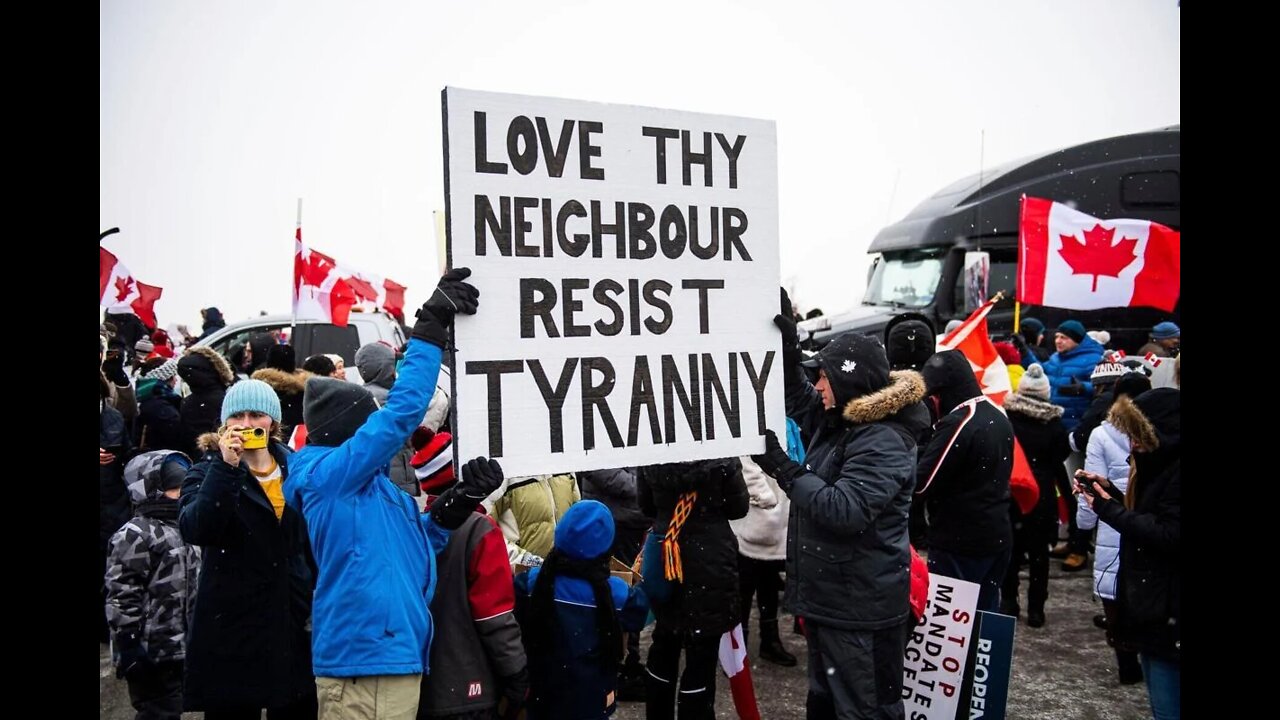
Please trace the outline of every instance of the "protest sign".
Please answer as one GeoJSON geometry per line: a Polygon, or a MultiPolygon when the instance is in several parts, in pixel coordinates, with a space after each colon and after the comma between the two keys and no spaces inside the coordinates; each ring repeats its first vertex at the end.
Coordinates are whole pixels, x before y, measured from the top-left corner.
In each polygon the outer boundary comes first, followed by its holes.
{"type": "Polygon", "coordinates": [[[509,476],[630,466],[761,452],[766,427],[783,435],[784,411],[779,334],[772,320],[779,306],[776,132],[772,121],[447,88],[444,92],[448,257],[450,267],[470,267],[480,295],[480,313],[456,319],[455,440],[460,459],[483,455],[498,459],[509,476]]]}
{"type": "Polygon", "coordinates": [[[955,720],[969,652],[969,644],[974,625],[979,588],[977,584],[931,573],[929,596],[924,612],[912,631],[905,653],[903,694],[906,716],[918,720],[955,720]]]}

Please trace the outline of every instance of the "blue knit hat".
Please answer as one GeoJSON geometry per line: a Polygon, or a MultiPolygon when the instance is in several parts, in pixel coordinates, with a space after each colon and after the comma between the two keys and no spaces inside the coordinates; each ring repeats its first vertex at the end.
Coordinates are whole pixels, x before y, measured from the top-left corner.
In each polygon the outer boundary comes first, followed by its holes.
{"type": "Polygon", "coordinates": [[[1055,332],[1065,335],[1073,340],[1077,343],[1083,342],[1086,335],[1086,330],[1082,323],[1076,320],[1067,320],[1058,325],[1055,332]]]}
{"type": "Polygon", "coordinates": [[[1151,333],[1152,340],[1162,340],[1174,338],[1180,338],[1180,329],[1178,325],[1170,321],[1165,321],[1153,326],[1151,333]]]}
{"type": "Polygon", "coordinates": [[[263,381],[250,379],[235,383],[226,391],[221,408],[221,422],[226,423],[229,417],[248,411],[263,413],[270,416],[276,423],[282,422],[282,413],[279,399],[272,387],[263,381]]]}
{"type": "Polygon", "coordinates": [[[613,517],[607,506],[597,500],[583,500],[573,504],[557,523],[555,533],[555,547],[572,559],[591,559],[601,556],[611,548],[615,533],[615,526],[613,517]]]}

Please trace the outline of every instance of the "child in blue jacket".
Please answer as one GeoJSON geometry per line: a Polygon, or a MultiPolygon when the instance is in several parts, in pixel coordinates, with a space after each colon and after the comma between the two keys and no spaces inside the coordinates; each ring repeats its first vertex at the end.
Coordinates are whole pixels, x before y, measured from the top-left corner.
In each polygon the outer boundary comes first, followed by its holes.
{"type": "Polygon", "coordinates": [[[594,720],[612,715],[616,707],[617,674],[622,655],[622,632],[640,632],[648,613],[648,603],[642,590],[610,575],[609,556],[615,533],[614,521],[607,507],[598,501],[586,500],[574,504],[561,518],[555,532],[555,544],[542,565],[516,577],[517,614],[525,640],[531,684],[528,712],[529,720],[594,720]]]}

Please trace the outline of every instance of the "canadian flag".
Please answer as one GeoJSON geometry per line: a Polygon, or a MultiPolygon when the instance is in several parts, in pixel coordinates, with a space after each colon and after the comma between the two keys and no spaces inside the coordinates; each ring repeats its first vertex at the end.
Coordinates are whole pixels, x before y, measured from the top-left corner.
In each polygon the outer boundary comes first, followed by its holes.
{"type": "Polygon", "coordinates": [[[1022,196],[1017,287],[1017,301],[1034,305],[1081,310],[1145,305],[1173,312],[1180,293],[1180,232],[1154,222],[1129,219],[1102,220],[1046,199],[1022,196]]]}
{"type": "Polygon", "coordinates": [[[306,444],[307,437],[308,433],[305,424],[300,423],[295,425],[288,442],[289,447],[296,451],[302,449],[306,444]]]}
{"type": "Polygon", "coordinates": [[[134,313],[149,329],[158,327],[153,305],[161,296],[164,289],[136,281],[126,266],[111,252],[100,246],[100,307],[106,308],[109,313],[134,313]]]}
{"type": "Polygon", "coordinates": [[[969,361],[983,393],[998,406],[1002,405],[1005,395],[1012,391],[1007,368],[996,350],[989,336],[986,322],[987,316],[997,301],[998,296],[991,299],[975,311],[958,327],[940,341],[938,350],[960,350],[969,361]]]}
{"type": "Polygon", "coordinates": [[[742,624],[738,624],[733,629],[722,636],[718,654],[721,667],[729,680],[733,701],[738,717],[742,720],[760,720],[761,716],[756,701],[742,630],[742,624]]]}
{"type": "MultiPolygon", "coordinates": [[[[1000,297],[996,296],[972,313],[963,323],[944,338],[939,345],[939,350],[958,350],[965,355],[985,396],[1003,411],[1004,398],[1012,391],[1007,368],[990,339],[986,321],[987,316],[1000,297]]],[[[1038,501],[1039,488],[1024,452],[1015,437],[1013,465],[1011,477],[1011,493],[1023,514],[1029,514],[1038,501]]]]}
{"type": "Polygon", "coordinates": [[[338,268],[356,295],[358,302],[368,302],[399,318],[403,317],[405,286],[383,277],[360,272],[339,264],[338,268]]]}
{"type": "Polygon", "coordinates": [[[295,258],[293,284],[293,313],[296,318],[317,320],[341,327],[347,326],[350,309],[356,300],[356,295],[332,258],[308,248],[302,243],[300,223],[295,234],[295,258]]]}

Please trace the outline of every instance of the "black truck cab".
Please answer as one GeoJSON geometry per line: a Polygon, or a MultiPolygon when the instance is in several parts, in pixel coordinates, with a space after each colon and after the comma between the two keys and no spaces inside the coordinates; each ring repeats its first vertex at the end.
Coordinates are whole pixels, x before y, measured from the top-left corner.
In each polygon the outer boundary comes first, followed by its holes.
{"type": "MultiPolygon", "coordinates": [[[[987,317],[992,338],[1012,332],[1021,196],[1025,194],[1068,204],[1080,211],[1103,219],[1145,219],[1180,230],[1180,125],[1090,142],[999,166],[952,183],[918,205],[900,221],[879,231],[867,251],[875,255],[861,306],[842,314],[805,321],[800,327],[810,330],[817,346],[848,330],[879,336],[893,316],[911,311],[926,316],[939,333],[950,319],[966,317],[973,307],[966,307],[963,276],[965,252],[979,250],[990,253],[989,295],[1004,290],[1005,297],[987,317]]],[[[1150,328],[1162,320],[1180,321],[1180,302],[1171,314],[1152,308],[1121,308],[1081,311],[1022,305],[1021,316],[1039,318],[1050,331],[1069,316],[1079,319],[1088,329],[1108,329],[1112,346],[1132,353],[1147,341],[1150,328]]]]}

